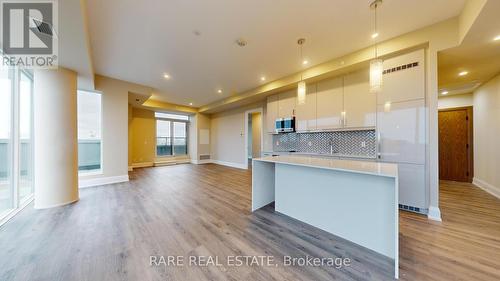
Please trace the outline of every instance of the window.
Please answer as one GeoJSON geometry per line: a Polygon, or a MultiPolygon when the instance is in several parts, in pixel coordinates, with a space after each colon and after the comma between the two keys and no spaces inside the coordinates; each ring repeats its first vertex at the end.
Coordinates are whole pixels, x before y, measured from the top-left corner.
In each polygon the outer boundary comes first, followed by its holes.
{"type": "Polygon", "coordinates": [[[160,157],[163,156],[187,155],[187,124],[190,116],[182,115],[163,113],[159,113],[155,113],[156,121],[156,155],[160,157]]]}
{"type": "Polygon", "coordinates": [[[13,71],[8,69],[0,69],[0,216],[4,216],[9,210],[13,209],[14,193],[13,184],[11,176],[12,162],[12,145],[13,143],[11,129],[12,131],[12,112],[13,104],[12,100],[13,96],[13,71]]]}
{"type": "Polygon", "coordinates": [[[20,78],[19,95],[19,111],[20,143],[19,151],[20,155],[19,163],[20,167],[19,184],[19,199],[23,202],[28,199],[33,192],[33,149],[32,126],[32,103],[33,81],[30,75],[25,72],[21,72],[20,78]]]}
{"type": "Polygon", "coordinates": [[[78,91],[78,153],[78,167],[80,172],[100,171],[102,165],[101,156],[101,117],[102,113],[101,106],[101,94],[93,92],[82,91],[78,91]]]}
{"type": "Polygon", "coordinates": [[[33,170],[32,105],[33,83],[32,73],[18,68],[7,69],[2,67],[0,70],[0,224],[4,222],[3,219],[13,212],[29,203],[33,197],[33,170]]]}

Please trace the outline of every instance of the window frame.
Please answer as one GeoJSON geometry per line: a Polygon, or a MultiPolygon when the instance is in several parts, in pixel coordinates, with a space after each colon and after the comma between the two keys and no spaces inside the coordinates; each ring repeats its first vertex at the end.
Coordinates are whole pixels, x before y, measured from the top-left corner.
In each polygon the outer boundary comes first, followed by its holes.
{"type": "MultiPolygon", "coordinates": [[[[190,123],[189,119],[190,119],[188,115],[184,115],[188,117],[187,120],[179,119],[166,118],[160,117],[156,117],[156,113],[163,113],[161,112],[155,112],[155,157],[158,158],[170,158],[180,156],[188,156],[189,154],[188,146],[189,140],[189,127],[190,123]],[[164,121],[170,121],[170,134],[172,150],[172,154],[170,155],[158,155],[157,146],[158,148],[158,135],[157,128],[158,122],[159,120],[164,121]],[[186,128],[185,132],[186,138],[185,136],[186,142],[186,153],[184,154],[177,154],[175,153],[174,144],[174,122],[181,123],[185,123],[186,128]]],[[[176,115],[180,115],[182,114],[178,114],[176,115]]]]}
{"type": "MultiPolygon", "coordinates": [[[[104,154],[103,147],[104,149],[103,142],[104,144],[103,137],[103,118],[104,114],[103,108],[104,110],[103,101],[103,93],[100,91],[96,91],[77,89],[77,95],[81,92],[94,94],[98,94],[100,97],[100,116],[99,121],[100,127],[99,125],[100,133],[99,131],[100,139],[100,167],[99,169],[89,170],[80,170],[78,166],[78,176],[80,177],[96,175],[102,175],[104,172],[104,154]]],[[[78,111],[77,114],[77,132],[78,130],[78,115],[78,111]]],[[[79,141],[78,132],[77,133],[77,146],[79,141]]],[[[78,95],[77,97],[77,102],[78,100],[78,95]]]]}
{"type": "MultiPolygon", "coordinates": [[[[34,198],[34,177],[31,179],[30,194],[21,201],[20,194],[21,162],[21,123],[20,125],[21,115],[20,93],[21,77],[23,74],[31,81],[30,104],[30,133],[32,144],[30,151],[31,160],[30,167],[34,176],[34,141],[35,143],[34,131],[34,74],[27,69],[20,67],[6,68],[11,77],[10,110],[10,136],[8,140],[11,141],[10,147],[7,152],[8,155],[7,162],[8,181],[10,185],[11,201],[11,208],[0,212],[0,226],[6,222],[17,213],[32,202],[34,198]]],[[[0,57],[6,56],[1,48],[0,50],[0,57]]]]}

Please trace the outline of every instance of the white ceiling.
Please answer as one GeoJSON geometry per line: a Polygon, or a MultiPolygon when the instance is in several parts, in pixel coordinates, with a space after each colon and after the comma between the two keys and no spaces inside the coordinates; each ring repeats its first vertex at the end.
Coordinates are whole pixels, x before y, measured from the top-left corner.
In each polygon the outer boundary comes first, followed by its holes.
{"type": "MultiPolygon", "coordinates": [[[[371,0],[209,0],[87,0],[92,53],[96,73],[156,88],[158,93],[155,97],[165,101],[182,104],[193,102],[195,106],[200,106],[261,85],[260,76],[265,75],[268,81],[299,71],[301,67],[296,42],[299,37],[307,38],[303,55],[314,65],[368,46],[372,43],[370,36],[373,30],[373,13],[368,7],[371,0]],[[235,40],[241,37],[249,42],[243,49],[235,44],[235,40]],[[163,79],[163,72],[172,76],[170,80],[163,79]],[[224,89],[222,94],[216,93],[219,88],[224,89]]],[[[381,41],[459,15],[465,0],[385,0],[379,11],[381,41]]]]}
{"type": "Polygon", "coordinates": [[[498,15],[498,11],[500,11],[500,1],[496,0],[494,1],[488,1],[481,11],[478,17],[471,27],[464,39],[461,45],[454,48],[442,51],[438,57],[438,68],[439,86],[440,92],[447,91],[448,95],[457,94],[469,93],[473,91],[483,83],[500,73],[500,41],[494,41],[493,38],[500,35],[500,21],[498,15]],[[460,71],[467,71],[469,75],[463,76],[457,76],[460,71]]]}

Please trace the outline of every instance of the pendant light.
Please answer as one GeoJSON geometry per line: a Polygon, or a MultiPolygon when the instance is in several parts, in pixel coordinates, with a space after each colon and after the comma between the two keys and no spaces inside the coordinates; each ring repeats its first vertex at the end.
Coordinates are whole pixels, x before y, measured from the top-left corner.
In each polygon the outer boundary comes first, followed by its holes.
{"type": "Polygon", "coordinates": [[[378,6],[382,4],[382,0],[375,0],[370,4],[370,8],[374,10],[375,18],[375,29],[373,35],[372,33],[372,38],[376,40],[375,43],[375,58],[370,63],[370,93],[377,93],[381,90],[383,83],[383,60],[378,58],[378,43],[377,41],[379,36],[377,22],[377,10],[378,6]]]}
{"type": "MultiPolygon", "coordinates": [[[[303,75],[301,71],[301,78],[299,84],[298,82],[297,95],[297,104],[300,105],[305,104],[306,100],[306,92],[307,90],[305,81],[303,81],[303,75]]],[[[297,41],[297,42],[300,48],[301,65],[302,64],[304,64],[303,53],[303,43],[304,45],[306,39],[302,38],[297,41]]]]}

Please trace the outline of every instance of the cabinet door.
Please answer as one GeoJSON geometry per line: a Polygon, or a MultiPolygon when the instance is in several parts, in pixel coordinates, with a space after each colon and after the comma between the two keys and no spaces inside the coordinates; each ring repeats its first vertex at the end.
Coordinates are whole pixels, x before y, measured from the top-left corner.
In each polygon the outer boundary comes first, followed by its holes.
{"type": "Polygon", "coordinates": [[[278,112],[278,116],[279,118],[283,118],[292,117],[293,116],[296,104],[296,89],[285,92],[281,93],[280,93],[278,97],[278,105],[279,107],[278,112]]]}
{"type": "Polygon", "coordinates": [[[380,160],[384,161],[402,163],[425,164],[426,132],[426,115],[425,100],[419,100],[396,103],[390,103],[378,106],[377,131],[379,138],[379,154],[380,160]]]}
{"type": "Polygon", "coordinates": [[[370,93],[369,88],[369,72],[367,68],[366,70],[361,71],[349,74],[344,77],[344,124],[346,128],[351,128],[372,127],[376,125],[376,94],[370,93]]]}
{"type": "Polygon", "coordinates": [[[425,165],[403,164],[398,164],[399,197],[399,204],[421,208],[425,209],[428,207],[426,190],[425,177],[425,165]]]}
{"type": "Polygon", "coordinates": [[[316,129],[316,104],[317,106],[316,97],[316,83],[311,85],[307,85],[307,91],[306,100],[305,104],[297,104],[295,113],[296,119],[296,131],[307,131],[316,129]]]}
{"type": "Polygon", "coordinates": [[[344,104],[343,97],[343,78],[336,78],[320,82],[317,85],[317,92],[316,96],[317,102],[317,110],[316,114],[317,120],[317,129],[333,129],[342,127],[342,113],[344,104]]]}
{"type": "Polygon", "coordinates": [[[425,57],[424,50],[420,50],[389,59],[384,61],[384,70],[392,70],[383,75],[383,85],[381,90],[378,94],[378,104],[384,104],[388,102],[399,102],[425,98],[425,66],[424,61],[425,57]]]}
{"type": "Polygon", "coordinates": [[[266,117],[266,131],[269,133],[274,133],[275,131],[275,121],[278,117],[278,95],[272,95],[274,96],[270,96],[267,98],[266,117]]]}

